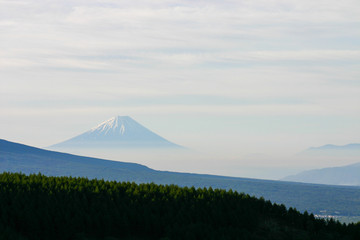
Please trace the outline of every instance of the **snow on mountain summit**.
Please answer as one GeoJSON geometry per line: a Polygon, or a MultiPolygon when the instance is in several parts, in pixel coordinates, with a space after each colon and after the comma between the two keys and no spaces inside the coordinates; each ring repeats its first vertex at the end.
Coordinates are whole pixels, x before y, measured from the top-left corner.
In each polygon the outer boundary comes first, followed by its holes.
{"type": "Polygon", "coordinates": [[[135,120],[133,120],[128,116],[119,116],[115,117],[112,117],[112,118],[108,120],[103,122],[89,131],[94,132],[101,132],[105,134],[106,134],[109,132],[116,132],[122,135],[125,133],[126,127],[124,126],[129,125],[131,125],[131,122],[135,120]]]}

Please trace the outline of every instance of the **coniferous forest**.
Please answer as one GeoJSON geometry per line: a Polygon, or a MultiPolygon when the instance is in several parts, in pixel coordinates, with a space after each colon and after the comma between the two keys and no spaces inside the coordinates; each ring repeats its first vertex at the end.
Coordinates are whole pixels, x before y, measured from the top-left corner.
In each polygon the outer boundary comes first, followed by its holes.
{"type": "Polygon", "coordinates": [[[306,212],[302,213],[292,208],[287,209],[284,205],[279,205],[238,192],[215,189],[179,187],[174,185],[138,184],[127,182],[92,180],[85,178],[59,177],[48,177],[40,174],[26,175],[18,173],[1,173],[0,178],[0,239],[105,239],[109,240],[122,239],[257,239],[297,239],[301,240],[312,239],[320,240],[339,239],[360,240],[360,224],[342,224],[332,220],[316,219],[313,215],[306,212]]]}

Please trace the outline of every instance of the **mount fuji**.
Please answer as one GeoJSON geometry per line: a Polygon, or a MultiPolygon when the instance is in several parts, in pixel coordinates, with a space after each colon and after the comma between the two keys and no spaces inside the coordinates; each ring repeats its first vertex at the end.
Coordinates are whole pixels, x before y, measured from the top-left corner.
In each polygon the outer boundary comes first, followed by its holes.
{"type": "Polygon", "coordinates": [[[110,119],[82,134],[60,143],[53,145],[47,148],[54,149],[67,149],[69,148],[74,149],[81,148],[79,149],[88,148],[109,148],[113,149],[117,148],[121,149],[132,148],[183,148],[181,146],[171,142],[149,130],[128,116],[118,116],[110,119]]]}

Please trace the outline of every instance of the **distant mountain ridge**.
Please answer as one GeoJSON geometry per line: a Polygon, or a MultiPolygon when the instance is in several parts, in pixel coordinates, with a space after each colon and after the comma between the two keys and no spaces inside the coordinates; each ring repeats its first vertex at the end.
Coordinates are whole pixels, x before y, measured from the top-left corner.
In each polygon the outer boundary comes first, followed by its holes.
{"type": "Polygon", "coordinates": [[[70,148],[182,148],[182,147],[169,141],[146,128],[128,116],[117,116],[103,122],[97,126],[82,134],[60,143],[47,147],[50,149],[59,150],[70,148]]]}
{"type": "Polygon", "coordinates": [[[300,153],[300,155],[336,155],[340,154],[353,155],[359,155],[360,157],[360,144],[358,143],[352,143],[350,144],[342,145],[338,145],[328,144],[318,147],[311,147],[300,153]]]}
{"type": "Polygon", "coordinates": [[[281,180],[290,181],[300,182],[307,183],[323,184],[342,185],[349,185],[360,186],[360,162],[353,164],[349,165],[340,167],[335,167],[319,169],[304,171],[298,174],[285,177],[281,180]]]}
{"type": "Polygon", "coordinates": [[[360,150],[360,144],[356,143],[352,143],[350,144],[342,145],[338,145],[328,144],[318,147],[312,147],[308,149],[310,150],[321,150],[328,149],[345,150],[360,150]]]}
{"type": "Polygon", "coordinates": [[[331,214],[347,216],[360,216],[360,187],[346,187],[323,185],[317,185],[300,183],[242,178],[200,174],[182,173],[153,170],[143,165],[138,164],[105,160],[80,156],[52,151],[45,150],[3,140],[0,139],[0,171],[13,172],[21,172],[26,174],[33,173],[40,173],[50,176],[78,176],[108,180],[125,181],[140,183],[174,184],[182,186],[208,187],[226,189],[231,189],[259,197],[263,197],[277,203],[284,203],[288,207],[292,206],[301,211],[307,210],[316,214],[331,214]]]}

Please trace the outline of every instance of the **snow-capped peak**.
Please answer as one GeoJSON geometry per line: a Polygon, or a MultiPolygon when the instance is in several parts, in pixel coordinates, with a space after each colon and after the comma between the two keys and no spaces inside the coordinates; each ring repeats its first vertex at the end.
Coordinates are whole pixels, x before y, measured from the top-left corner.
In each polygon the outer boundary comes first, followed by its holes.
{"type": "Polygon", "coordinates": [[[126,116],[116,116],[118,117],[113,117],[108,120],[103,122],[97,126],[91,129],[90,132],[97,132],[101,133],[106,134],[110,132],[117,132],[122,135],[125,133],[126,127],[125,128],[126,124],[130,121],[133,121],[130,117],[126,116]]]}
{"type": "Polygon", "coordinates": [[[127,148],[136,147],[180,147],[173,143],[172,143],[146,128],[128,116],[116,116],[105,121],[88,131],[82,134],[60,143],[52,146],[57,147],[62,147],[66,146],[74,148],[82,148],[121,147],[127,148]]]}

